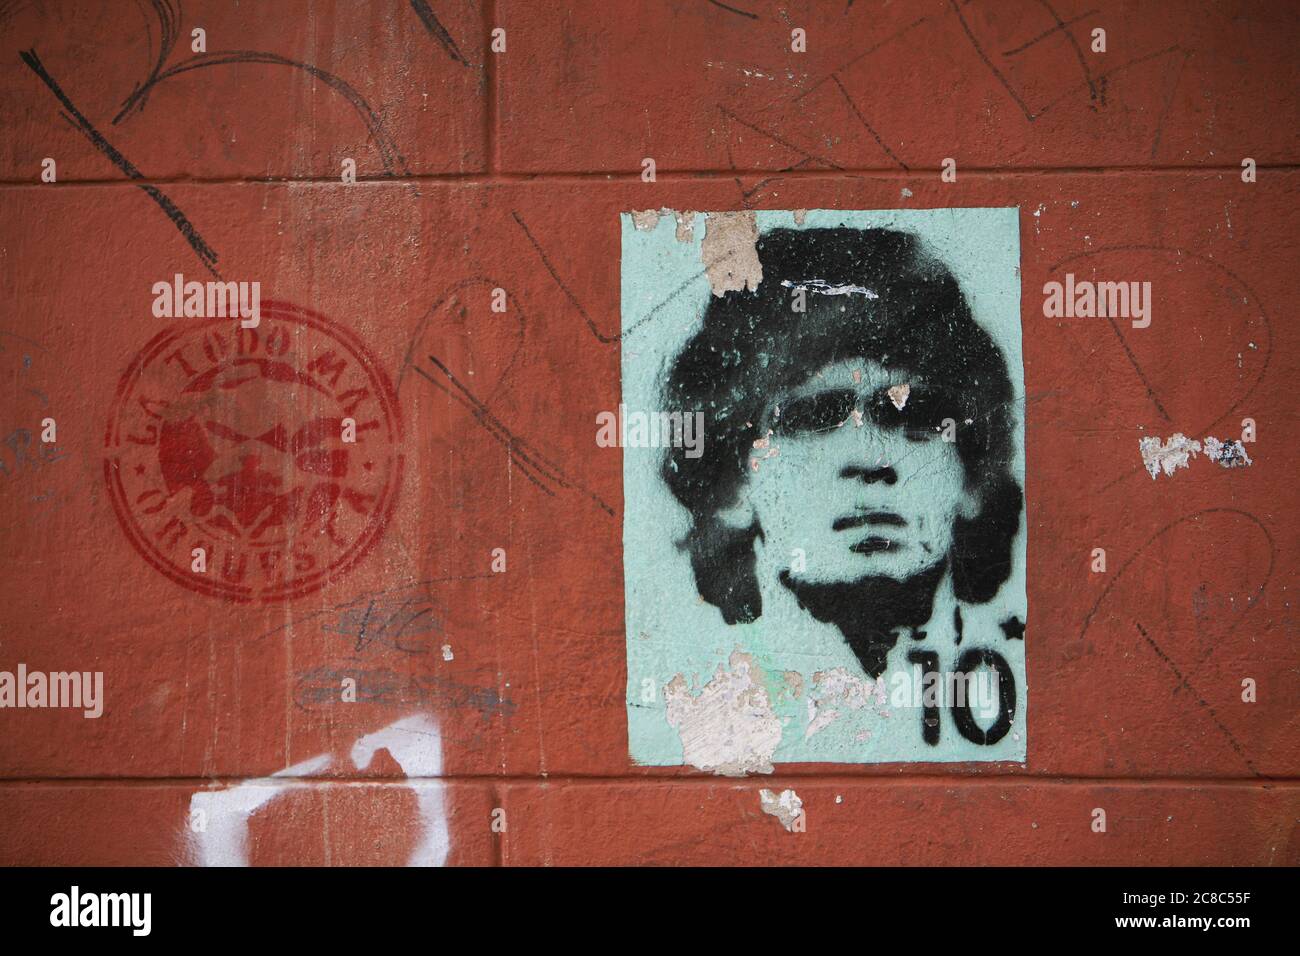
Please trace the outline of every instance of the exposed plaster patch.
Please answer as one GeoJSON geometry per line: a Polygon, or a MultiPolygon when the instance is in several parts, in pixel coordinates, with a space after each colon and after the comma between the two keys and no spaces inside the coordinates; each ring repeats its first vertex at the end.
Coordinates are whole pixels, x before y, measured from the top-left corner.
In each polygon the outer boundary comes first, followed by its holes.
{"type": "Polygon", "coordinates": [[[782,727],[769,699],[762,672],[750,656],[738,648],[730,654],[728,670],[719,665],[715,675],[696,696],[691,693],[684,675],[678,674],[665,687],[666,713],[669,726],[677,729],[682,742],[684,762],[702,770],[729,776],[773,772],[771,758],[781,740],[782,727]]]}
{"type": "Polygon", "coordinates": [[[678,242],[691,243],[694,237],[694,222],[697,212],[688,210],[676,210],[663,207],[657,209],[649,209],[630,212],[635,228],[639,231],[655,231],[661,219],[671,216],[676,220],[675,235],[678,242]]]}
{"type": "Polygon", "coordinates": [[[449,662],[453,660],[454,656],[451,645],[445,644],[441,646],[442,658],[444,661],[449,662]]]}
{"type": "Polygon", "coordinates": [[[805,741],[838,719],[841,713],[837,706],[842,706],[851,711],[861,710],[870,704],[874,695],[883,702],[883,688],[873,681],[852,676],[843,666],[826,671],[818,671],[813,676],[813,686],[809,693],[807,702],[808,724],[805,733],[805,741]]]}
{"type": "Polygon", "coordinates": [[[793,211],[794,221],[796,225],[801,226],[804,224],[808,210],[806,209],[797,209],[793,211]]]}
{"type": "Polygon", "coordinates": [[[1213,437],[1207,437],[1204,441],[1204,452],[1209,459],[1216,462],[1222,467],[1226,468],[1245,467],[1253,464],[1240,440],[1221,441],[1213,437]]]}
{"type": "Polygon", "coordinates": [[[1190,439],[1181,433],[1176,433],[1165,443],[1157,436],[1148,436],[1140,439],[1140,450],[1146,469],[1154,480],[1162,469],[1167,476],[1172,474],[1176,469],[1188,467],[1190,459],[1201,452],[1201,443],[1190,439]]]}
{"type": "Polygon", "coordinates": [[[903,187],[900,191],[900,199],[911,198],[914,194],[908,187],[903,187]]]}
{"type": "Polygon", "coordinates": [[[635,228],[640,231],[653,231],[657,226],[661,215],[659,210],[651,209],[637,211],[632,211],[631,215],[635,228]]]}
{"type": "Polygon", "coordinates": [[[890,387],[887,391],[892,404],[900,411],[904,408],[910,395],[910,384],[905,383],[890,387]]]}
{"type": "Polygon", "coordinates": [[[763,812],[777,818],[782,825],[787,831],[791,831],[797,819],[801,816],[803,803],[801,799],[793,789],[787,789],[777,793],[768,789],[760,789],[760,806],[763,812]]]}
{"type": "Polygon", "coordinates": [[[721,297],[725,292],[744,290],[755,291],[762,279],[762,267],[757,252],[758,231],[755,211],[708,212],[705,233],[701,247],[701,255],[714,296],[721,297]]]}
{"type": "Polygon", "coordinates": [[[694,211],[672,211],[676,221],[676,229],[675,236],[677,241],[688,243],[693,242],[693,227],[696,214],[694,211]]]}

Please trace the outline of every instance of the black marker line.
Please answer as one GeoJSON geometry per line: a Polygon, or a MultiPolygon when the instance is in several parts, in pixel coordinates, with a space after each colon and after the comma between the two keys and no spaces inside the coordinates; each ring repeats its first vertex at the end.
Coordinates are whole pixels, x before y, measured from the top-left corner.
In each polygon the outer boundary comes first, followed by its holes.
{"type": "MultiPolygon", "coordinates": [[[[144,175],[111,144],[77,108],[55,80],[45,69],[34,49],[20,52],[21,59],[45,84],[60,102],[66,112],[64,117],[129,178],[133,180],[144,180],[144,175]]],[[[162,209],[214,278],[222,278],[215,268],[218,257],[216,252],[208,245],[185,215],[168,196],[154,186],[138,183],[136,187],[141,189],[162,209]]]]}
{"type": "Polygon", "coordinates": [[[739,9],[728,5],[717,0],[708,0],[708,2],[715,6],[732,13],[756,20],[760,19],[757,14],[739,9]]]}
{"type": "Polygon", "coordinates": [[[469,62],[463,57],[450,34],[437,18],[426,0],[410,0],[410,6],[419,17],[428,31],[444,48],[453,60],[465,66],[470,66],[469,62]]]}

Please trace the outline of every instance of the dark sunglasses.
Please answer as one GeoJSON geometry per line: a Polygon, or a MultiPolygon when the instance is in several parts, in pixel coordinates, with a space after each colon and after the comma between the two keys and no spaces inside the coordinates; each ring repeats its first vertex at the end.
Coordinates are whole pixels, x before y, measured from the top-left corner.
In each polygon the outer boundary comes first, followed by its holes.
{"type": "Polygon", "coordinates": [[[939,436],[945,418],[959,419],[958,404],[941,390],[933,387],[912,386],[903,407],[897,408],[885,387],[863,396],[852,389],[829,389],[802,396],[780,403],[770,416],[770,427],[774,434],[789,437],[829,433],[850,419],[855,410],[860,411],[865,420],[884,430],[901,430],[909,440],[920,441],[939,436]]]}

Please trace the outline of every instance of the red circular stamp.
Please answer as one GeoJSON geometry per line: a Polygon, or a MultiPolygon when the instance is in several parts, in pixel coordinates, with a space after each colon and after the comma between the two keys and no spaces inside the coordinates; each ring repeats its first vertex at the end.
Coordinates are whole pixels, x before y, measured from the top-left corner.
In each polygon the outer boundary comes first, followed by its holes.
{"type": "Polygon", "coordinates": [[[121,377],[107,427],[104,473],[117,516],[132,545],[155,569],[188,588],[232,601],[276,601],[311,593],[360,562],[382,535],[394,508],[402,470],[400,410],[392,384],[355,334],[308,310],[280,302],[263,301],[257,328],[241,328],[238,319],[180,320],[152,339],[121,377]]]}

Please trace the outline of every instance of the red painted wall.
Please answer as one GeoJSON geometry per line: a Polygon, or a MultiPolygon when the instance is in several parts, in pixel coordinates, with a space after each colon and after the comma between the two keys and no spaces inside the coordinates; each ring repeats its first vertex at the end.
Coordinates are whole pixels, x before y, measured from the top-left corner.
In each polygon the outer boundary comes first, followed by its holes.
{"type": "MultiPolygon", "coordinates": [[[[0,864],[161,864],[192,859],[194,798],[321,757],[310,778],[247,812],[246,859],[254,864],[404,863],[427,835],[416,773],[440,775],[448,863],[1300,864],[1300,655],[1294,597],[1298,250],[1300,23],[1291,4],[945,0],[798,4],[770,0],[534,3],[192,2],[181,4],[0,3],[0,464],[3,587],[0,670],[103,671],[106,703],[99,720],[68,710],[0,709],[0,864]],[[619,452],[594,446],[595,413],[619,403],[619,212],[665,206],[682,210],[1020,206],[1027,444],[1029,756],[1026,765],[788,765],[742,780],[632,766],[627,756],[619,452]],[[263,296],[324,316],[333,332],[282,315],[282,347],[342,352],[385,436],[371,471],[357,458],[344,488],[396,497],[372,534],[344,520],[344,562],[300,593],[207,594],[168,573],[146,500],[112,489],[154,451],[127,438],[154,420],[137,400],[143,383],[226,423],[255,419],[234,386],[189,394],[145,355],[160,332],[201,351],[200,321],[154,317],[152,287],[176,274],[262,281],[263,296]],[[1084,271],[1154,284],[1152,327],[1043,317],[1042,284],[1084,271]],[[1251,467],[1227,470],[1204,462],[1152,481],[1137,451],[1142,435],[1239,437],[1244,417],[1258,423],[1251,467]],[[357,741],[411,715],[426,715],[442,739],[434,771],[382,749],[368,765],[353,758],[357,741]],[[807,832],[791,833],[759,809],[758,789],[789,787],[804,799],[807,832]],[[346,675],[359,681],[355,704],[333,693],[346,675]],[[807,53],[790,52],[791,28],[807,30],[807,53]],[[57,420],[57,442],[40,445],[44,418],[57,420]],[[943,158],[957,160],[957,182],[940,181],[943,158]],[[1089,571],[1096,547],[1107,549],[1108,571],[1089,571]],[[1090,50],[1092,28],[1106,29],[1106,53],[1090,50]],[[509,295],[504,316],[489,309],[496,287],[509,295]],[[657,181],[640,180],[642,158],[656,159],[657,181]],[[505,29],[506,51],[489,51],[492,28],[505,29]],[[193,28],[206,30],[206,54],[191,50],[193,28]],[[493,548],[506,550],[506,573],[491,571],[493,548]],[[57,182],[41,182],[44,158],[56,160],[57,182]],[[519,456],[547,469],[542,489],[519,456]],[[350,157],[359,182],[339,181],[350,157]]],[[[302,381],[281,407],[290,433],[323,411],[302,381]]]]}

